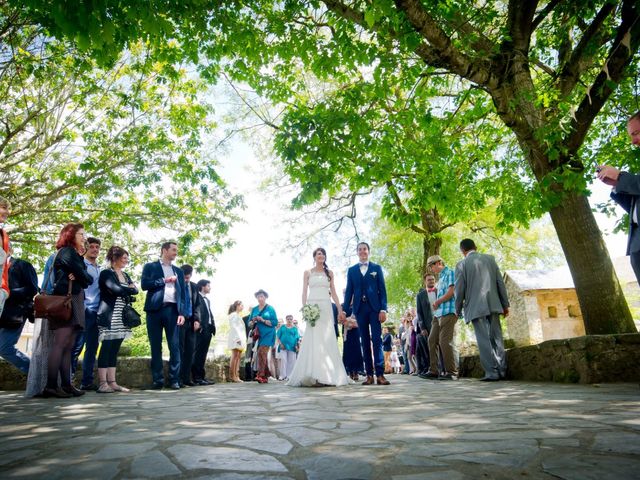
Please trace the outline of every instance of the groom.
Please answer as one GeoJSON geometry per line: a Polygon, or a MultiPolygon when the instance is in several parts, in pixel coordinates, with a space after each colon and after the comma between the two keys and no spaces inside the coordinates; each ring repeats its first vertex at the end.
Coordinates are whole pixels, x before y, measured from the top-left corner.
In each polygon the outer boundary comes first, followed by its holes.
{"type": "Polygon", "coordinates": [[[362,385],[370,385],[374,383],[373,377],[374,367],[378,385],[390,385],[384,376],[384,361],[382,349],[381,326],[386,320],[387,301],[385,284],[382,270],[380,266],[369,261],[370,248],[366,242],[360,242],[357,247],[359,263],[349,268],[347,275],[347,283],[344,301],[345,309],[340,320],[344,323],[349,315],[353,312],[356,316],[361,338],[367,377],[362,385]]]}

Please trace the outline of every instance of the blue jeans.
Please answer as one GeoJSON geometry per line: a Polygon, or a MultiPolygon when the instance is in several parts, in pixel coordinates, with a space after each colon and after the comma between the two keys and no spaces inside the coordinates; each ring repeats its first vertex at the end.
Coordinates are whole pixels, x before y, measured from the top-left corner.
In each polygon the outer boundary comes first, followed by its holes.
{"type": "Polygon", "coordinates": [[[85,326],[84,330],[78,332],[72,355],[72,375],[74,375],[77,368],[78,358],[84,346],[84,354],[82,366],[82,380],[81,385],[87,386],[93,384],[94,378],[93,373],[99,341],[98,342],[99,332],[97,322],[97,311],[95,312],[85,308],[85,326]]]}
{"type": "Polygon", "coordinates": [[[366,372],[367,376],[372,376],[375,368],[375,376],[381,376],[384,374],[384,359],[382,349],[382,336],[381,338],[382,327],[379,318],[379,312],[374,312],[367,302],[360,305],[359,311],[356,315],[357,321],[362,343],[362,348],[366,372]]]}
{"type": "Polygon", "coordinates": [[[159,310],[147,312],[147,329],[151,351],[151,368],[153,384],[163,384],[164,380],[162,356],[162,333],[164,328],[170,355],[169,366],[169,371],[170,383],[180,383],[180,362],[179,335],[177,323],[178,312],[176,304],[164,306],[159,310]]]}
{"type": "Polygon", "coordinates": [[[0,356],[7,361],[26,374],[29,370],[30,360],[25,354],[21,352],[15,347],[21,335],[24,326],[24,322],[21,327],[14,329],[0,328],[0,356]]]}

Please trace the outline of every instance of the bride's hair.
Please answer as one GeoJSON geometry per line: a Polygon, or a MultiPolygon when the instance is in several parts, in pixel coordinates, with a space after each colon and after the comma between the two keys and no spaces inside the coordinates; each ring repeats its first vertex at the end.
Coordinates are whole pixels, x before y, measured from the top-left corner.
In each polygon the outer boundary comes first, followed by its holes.
{"type": "Polygon", "coordinates": [[[322,252],[325,257],[325,261],[323,265],[323,269],[329,280],[331,280],[330,274],[329,273],[329,269],[327,264],[326,261],[327,254],[325,249],[321,247],[319,247],[314,250],[313,255],[314,260],[317,253],[318,252],[322,252]]]}

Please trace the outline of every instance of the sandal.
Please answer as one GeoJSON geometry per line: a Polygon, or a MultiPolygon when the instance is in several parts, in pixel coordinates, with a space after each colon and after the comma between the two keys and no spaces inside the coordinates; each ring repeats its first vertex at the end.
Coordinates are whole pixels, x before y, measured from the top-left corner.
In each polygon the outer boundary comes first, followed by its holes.
{"type": "Polygon", "coordinates": [[[114,390],[109,386],[108,382],[100,382],[100,384],[97,390],[95,391],[98,393],[114,393],[114,390]]]}
{"type": "Polygon", "coordinates": [[[128,388],[118,385],[115,380],[113,381],[108,381],[109,386],[112,390],[113,391],[118,392],[122,392],[126,393],[131,391],[128,388]]]}

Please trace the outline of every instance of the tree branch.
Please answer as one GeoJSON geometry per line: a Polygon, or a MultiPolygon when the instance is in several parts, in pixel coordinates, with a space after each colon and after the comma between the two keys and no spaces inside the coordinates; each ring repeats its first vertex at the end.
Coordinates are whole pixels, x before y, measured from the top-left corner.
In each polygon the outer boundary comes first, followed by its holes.
{"type": "Polygon", "coordinates": [[[606,60],[601,71],[587,91],[576,112],[571,122],[571,132],[565,143],[567,147],[569,156],[574,156],[582,144],[593,121],[620,81],[626,67],[630,63],[640,44],[640,7],[635,0],[624,0],[622,8],[622,20],[606,60]]]}
{"type": "Polygon", "coordinates": [[[605,3],[586,30],[583,35],[578,44],[573,50],[567,62],[560,68],[559,77],[559,89],[563,98],[570,94],[582,74],[592,63],[593,55],[587,55],[588,51],[587,47],[601,36],[605,20],[615,11],[616,4],[612,3],[605,3]]]}

